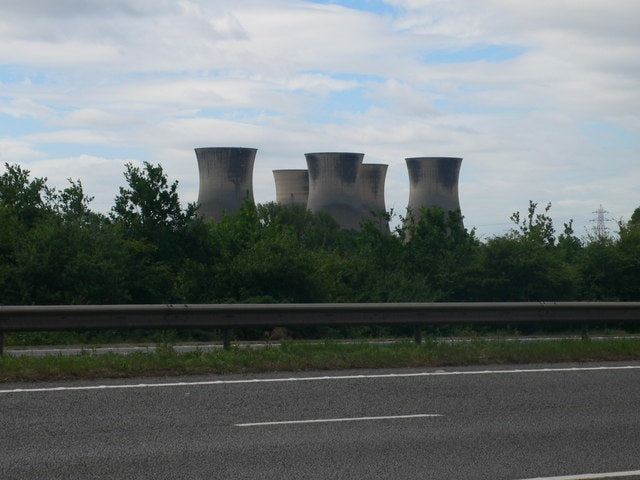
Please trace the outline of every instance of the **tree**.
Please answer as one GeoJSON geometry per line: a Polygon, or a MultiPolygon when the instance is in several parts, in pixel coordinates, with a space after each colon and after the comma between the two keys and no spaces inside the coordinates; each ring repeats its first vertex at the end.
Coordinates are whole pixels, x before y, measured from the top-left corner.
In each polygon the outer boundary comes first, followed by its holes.
{"type": "Polygon", "coordinates": [[[30,226],[41,216],[51,211],[51,199],[54,194],[53,190],[46,184],[46,178],[36,178],[32,180],[29,178],[30,172],[22,168],[18,165],[11,165],[5,162],[5,167],[6,171],[0,176],[0,207],[6,212],[16,216],[16,218],[26,226],[30,226]]]}
{"type": "Polygon", "coordinates": [[[339,243],[342,236],[338,223],[326,212],[312,212],[300,205],[284,205],[271,202],[264,204],[258,204],[256,208],[256,214],[261,224],[266,227],[272,227],[278,230],[290,230],[300,242],[309,247],[332,248],[339,243]]]}
{"type": "Polygon", "coordinates": [[[77,180],[68,179],[69,186],[64,189],[57,192],[55,196],[56,203],[55,206],[56,210],[62,217],[66,221],[71,221],[78,222],[82,224],[88,224],[97,220],[102,220],[102,216],[92,212],[89,206],[94,197],[91,197],[85,194],[81,181],[77,180]]]}
{"type": "Polygon", "coordinates": [[[129,230],[138,232],[146,236],[152,236],[162,230],[177,231],[196,215],[196,204],[188,204],[184,211],[181,207],[177,191],[178,181],[174,181],[170,186],[161,165],[156,166],[144,161],[144,169],[136,167],[130,163],[126,165],[126,170],[124,174],[129,188],[120,187],[111,216],[113,220],[121,223],[129,230]]]}
{"type": "MultiPolygon", "coordinates": [[[[255,206],[247,200],[239,211],[227,215],[219,222],[211,225],[212,243],[216,252],[208,269],[208,278],[204,280],[209,284],[213,300],[225,302],[231,301],[242,302],[292,302],[331,301],[330,292],[336,283],[328,280],[326,260],[332,253],[320,239],[328,237],[315,222],[316,215],[298,207],[269,204],[255,206]]],[[[335,223],[330,222],[330,231],[335,223]]]]}
{"type": "Polygon", "coordinates": [[[619,238],[616,246],[622,260],[622,264],[618,273],[620,277],[620,298],[624,301],[636,301],[640,300],[640,208],[637,208],[628,223],[619,223],[619,238]]]}
{"type": "Polygon", "coordinates": [[[555,244],[555,230],[552,219],[548,214],[551,208],[551,202],[546,205],[543,213],[536,213],[537,203],[530,201],[526,218],[522,219],[520,212],[514,212],[510,218],[516,224],[517,228],[512,232],[516,236],[538,244],[551,247],[555,244]]]}
{"type": "Polygon", "coordinates": [[[519,211],[510,216],[516,227],[506,234],[489,239],[481,249],[481,258],[479,284],[479,299],[487,301],[532,301],[575,300],[578,294],[577,272],[568,259],[567,248],[574,248],[571,221],[565,228],[560,247],[556,247],[555,230],[552,220],[548,214],[552,205],[547,204],[543,213],[536,213],[537,204],[530,201],[526,218],[522,220],[519,211]]]}
{"type": "Polygon", "coordinates": [[[620,294],[625,284],[621,273],[625,267],[623,258],[615,240],[608,236],[597,237],[593,236],[583,249],[578,266],[580,275],[583,300],[598,301],[618,301],[623,299],[620,294]]]}
{"type": "Polygon", "coordinates": [[[629,222],[628,222],[630,226],[635,226],[640,225],[640,207],[639,207],[634,210],[634,211],[629,222]]]}
{"type": "Polygon", "coordinates": [[[131,299],[136,302],[152,303],[182,300],[182,296],[189,295],[179,283],[183,281],[185,265],[191,255],[199,255],[191,250],[199,245],[199,241],[194,236],[206,234],[206,230],[192,227],[202,221],[196,217],[196,205],[190,204],[182,210],[177,191],[177,181],[170,184],[161,166],[145,162],[142,169],[127,163],[124,175],[127,182],[127,187],[121,187],[110,215],[112,226],[124,238],[127,255],[127,274],[123,280],[130,290],[131,299]]]}
{"type": "Polygon", "coordinates": [[[640,208],[636,208],[628,222],[618,222],[619,229],[617,239],[613,236],[590,236],[587,243],[584,247],[579,260],[579,267],[582,280],[583,298],[587,300],[632,301],[640,300],[640,247],[640,208]]]}
{"type": "Polygon", "coordinates": [[[122,261],[119,237],[113,235],[105,226],[105,217],[91,212],[89,206],[91,198],[85,195],[80,181],[70,181],[70,186],[59,192],[46,184],[46,179],[31,179],[28,171],[16,166],[6,165],[7,170],[0,178],[0,303],[12,304],[99,303],[113,303],[124,298],[124,285],[120,282],[122,261]]]}
{"type": "Polygon", "coordinates": [[[374,220],[363,221],[360,231],[346,238],[344,251],[340,257],[339,270],[344,285],[346,298],[341,301],[360,302],[392,302],[405,300],[413,294],[413,289],[407,287],[412,278],[406,272],[402,272],[400,266],[404,247],[403,240],[397,232],[391,232],[381,229],[378,222],[374,220]]]}
{"type": "Polygon", "coordinates": [[[401,236],[405,242],[402,258],[399,267],[401,272],[412,275],[412,280],[407,287],[415,291],[404,301],[454,301],[467,300],[470,293],[468,284],[473,276],[471,270],[475,264],[478,244],[474,231],[469,231],[463,227],[463,219],[459,210],[446,212],[436,206],[430,208],[422,208],[417,219],[411,217],[406,220],[401,236]]]}

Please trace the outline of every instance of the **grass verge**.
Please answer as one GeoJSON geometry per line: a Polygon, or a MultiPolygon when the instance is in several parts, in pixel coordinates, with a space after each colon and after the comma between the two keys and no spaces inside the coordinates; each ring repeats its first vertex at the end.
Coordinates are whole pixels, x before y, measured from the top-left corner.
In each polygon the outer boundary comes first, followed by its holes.
{"type": "Polygon", "coordinates": [[[92,354],[88,351],[78,355],[53,355],[42,357],[32,357],[5,355],[0,358],[0,382],[110,378],[204,374],[256,373],[261,372],[352,369],[357,368],[389,368],[459,366],[477,365],[640,360],[640,338],[627,339],[532,341],[500,341],[478,340],[454,343],[428,341],[420,345],[412,343],[379,344],[371,343],[345,344],[329,342],[322,344],[310,344],[295,342],[286,342],[280,345],[262,348],[236,348],[205,352],[178,353],[169,346],[162,346],[154,352],[138,352],[127,354],[92,354]]]}

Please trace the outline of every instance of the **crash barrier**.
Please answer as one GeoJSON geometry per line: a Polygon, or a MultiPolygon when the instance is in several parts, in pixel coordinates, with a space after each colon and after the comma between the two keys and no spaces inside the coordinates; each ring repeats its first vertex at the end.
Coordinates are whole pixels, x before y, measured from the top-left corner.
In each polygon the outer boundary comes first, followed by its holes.
{"type": "Polygon", "coordinates": [[[411,324],[415,326],[416,341],[421,342],[420,327],[438,324],[502,324],[517,325],[538,322],[577,323],[585,330],[590,323],[640,322],[640,302],[475,302],[471,303],[347,303],[297,304],[165,304],[143,305],[63,305],[41,306],[0,306],[0,354],[3,343],[2,339],[5,332],[98,329],[140,328],[145,329],[210,328],[223,330],[225,347],[229,348],[229,330],[256,327],[375,325],[411,324]]]}

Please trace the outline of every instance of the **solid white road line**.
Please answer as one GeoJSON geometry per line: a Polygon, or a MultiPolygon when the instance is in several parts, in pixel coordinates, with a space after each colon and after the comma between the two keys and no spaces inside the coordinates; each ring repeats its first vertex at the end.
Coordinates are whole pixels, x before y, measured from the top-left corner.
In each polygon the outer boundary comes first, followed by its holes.
{"type": "Polygon", "coordinates": [[[635,476],[640,476],[640,470],[636,470],[634,471],[608,472],[604,473],[587,474],[569,475],[563,476],[543,477],[539,477],[527,479],[520,479],[523,480],[588,480],[592,479],[592,480],[612,478],[619,478],[635,476]]]}
{"type": "Polygon", "coordinates": [[[551,373],[570,373],[628,370],[640,370],[640,365],[627,365],[625,366],[608,366],[524,369],[463,371],[446,371],[388,374],[380,374],[346,375],[278,378],[266,378],[185,382],[179,382],[101,385],[71,386],[33,388],[21,388],[0,390],[0,394],[42,392],[79,391],[86,390],[129,389],[169,387],[223,385],[261,383],[277,383],[315,381],[354,380],[367,379],[385,379],[419,377],[458,376],[477,375],[516,374],[551,373]]]}
{"type": "Polygon", "coordinates": [[[262,422],[248,423],[244,423],[234,424],[238,427],[251,427],[261,426],[284,425],[301,424],[324,423],[351,422],[358,421],[374,421],[381,420],[404,419],[422,418],[431,417],[440,417],[440,414],[414,414],[412,415],[380,416],[374,417],[356,417],[346,418],[324,419],[299,420],[283,421],[262,422]]]}

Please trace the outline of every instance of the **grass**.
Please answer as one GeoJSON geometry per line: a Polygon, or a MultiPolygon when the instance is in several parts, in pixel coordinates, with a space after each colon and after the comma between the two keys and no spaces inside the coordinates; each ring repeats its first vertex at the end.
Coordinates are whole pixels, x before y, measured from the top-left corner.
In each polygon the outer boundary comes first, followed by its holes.
{"type": "MultiPolygon", "coordinates": [[[[58,331],[12,332],[5,333],[5,346],[62,345],[94,345],[128,343],[145,343],[158,344],[188,342],[221,342],[224,334],[220,329],[176,328],[174,329],[121,329],[58,331]]],[[[343,339],[382,339],[408,337],[413,336],[414,327],[410,325],[365,325],[363,326],[308,326],[280,328],[253,327],[233,330],[232,335],[237,341],[261,341],[273,339],[289,339],[293,340],[320,339],[338,340],[343,339]]],[[[480,338],[490,336],[495,337],[543,335],[562,335],[581,334],[574,324],[559,324],[524,324],[517,327],[508,325],[426,325],[421,329],[425,335],[435,337],[463,337],[480,338]]],[[[640,333],[640,326],[632,323],[619,322],[612,324],[591,324],[588,331],[593,335],[603,335],[640,333]]]]}
{"type": "Polygon", "coordinates": [[[218,374],[371,368],[433,367],[479,365],[640,360],[640,338],[599,340],[515,341],[491,341],[482,339],[453,343],[430,340],[420,345],[408,342],[390,344],[368,343],[347,344],[332,342],[313,344],[298,342],[285,342],[280,345],[261,348],[233,348],[229,350],[201,351],[178,353],[169,345],[161,345],[155,352],[136,352],[128,354],[92,354],[88,350],[78,355],[55,355],[35,357],[4,355],[0,357],[0,382],[110,378],[204,374],[218,374]]]}

